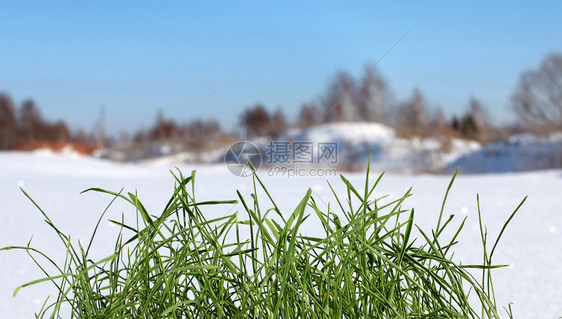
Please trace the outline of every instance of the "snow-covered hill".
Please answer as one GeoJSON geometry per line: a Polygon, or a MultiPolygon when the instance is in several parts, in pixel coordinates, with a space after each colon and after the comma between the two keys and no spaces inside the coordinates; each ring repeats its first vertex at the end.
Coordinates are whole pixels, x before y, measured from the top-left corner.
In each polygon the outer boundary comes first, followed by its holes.
{"type": "Polygon", "coordinates": [[[366,122],[346,122],[321,125],[303,131],[295,130],[289,132],[283,140],[299,142],[313,142],[316,147],[314,151],[319,152],[318,144],[332,142],[338,144],[338,159],[334,166],[349,170],[360,170],[366,168],[371,150],[373,151],[371,165],[379,169],[394,172],[431,172],[440,171],[452,161],[459,157],[479,149],[480,145],[476,142],[452,138],[447,146],[435,138],[417,138],[407,139],[399,137],[392,128],[378,123],[366,122]]]}
{"type": "MultiPolygon", "coordinates": [[[[457,177],[446,206],[446,214],[456,214],[454,222],[458,224],[463,217],[468,217],[456,251],[456,259],[466,264],[480,263],[482,254],[477,221],[476,194],[480,194],[481,211],[491,240],[495,239],[505,221],[524,196],[530,196],[507,229],[495,253],[495,263],[510,265],[495,272],[495,290],[499,305],[506,306],[511,301],[515,318],[557,318],[562,315],[562,213],[562,170],[510,174],[464,175],[457,177]]],[[[112,198],[98,193],[79,194],[88,187],[100,187],[118,192],[124,186],[126,191],[137,192],[145,207],[153,214],[158,214],[164,207],[173,189],[173,181],[169,172],[170,167],[146,164],[123,164],[81,157],[67,157],[50,154],[0,153],[0,247],[11,245],[25,245],[33,237],[32,245],[41,249],[60,262],[64,261],[65,246],[47,225],[35,207],[19,190],[20,185],[31,195],[63,232],[70,234],[75,241],[87,242],[98,218],[112,198]]],[[[0,252],[0,318],[31,318],[40,307],[46,295],[54,293],[48,283],[25,288],[14,299],[12,293],[17,286],[41,277],[41,273],[24,252],[0,252]]],[[[450,176],[424,175],[397,175],[387,174],[375,191],[375,196],[389,195],[394,199],[413,185],[413,196],[404,203],[404,208],[415,207],[416,221],[424,230],[435,226],[441,203],[450,176]]],[[[223,164],[213,165],[192,164],[179,166],[186,175],[196,168],[196,190],[199,201],[218,199],[235,199],[237,189],[248,198],[252,190],[251,178],[234,177],[223,164]]],[[[313,189],[313,195],[321,206],[331,202],[331,207],[337,207],[324,177],[270,177],[265,174],[261,177],[283,212],[292,212],[308,188],[313,189]]],[[[120,220],[122,212],[129,221],[136,213],[129,207],[118,201],[109,212],[99,230],[93,249],[95,259],[105,257],[112,252],[117,229],[106,222],[108,218],[120,220]]],[[[242,209],[238,206],[223,206],[204,212],[210,216],[220,216],[242,209]]],[[[345,175],[360,189],[364,182],[365,174],[358,172],[345,175]]],[[[336,176],[328,178],[337,193],[344,194],[342,181],[336,176]]],[[[311,220],[302,230],[311,234],[320,232],[321,228],[311,220]]],[[[382,130],[378,140],[392,136],[382,130]]],[[[382,170],[374,166],[373,179],[382,170]]],[[[374,138],[372,133],[364,138],[374,138]]]]}
{"type": "Polygon", "coordinates": [[[448,164],[449,171],[458,168],[465,173],[493,173],[512,172],[545,169],[556,168],[562,167],[562,133],[557,133],[547,137],[539,137],[529,134],[516,135],[511,137],[506,142],[499,142],[486,145],[481,148],[465,154],[448,164]]]}

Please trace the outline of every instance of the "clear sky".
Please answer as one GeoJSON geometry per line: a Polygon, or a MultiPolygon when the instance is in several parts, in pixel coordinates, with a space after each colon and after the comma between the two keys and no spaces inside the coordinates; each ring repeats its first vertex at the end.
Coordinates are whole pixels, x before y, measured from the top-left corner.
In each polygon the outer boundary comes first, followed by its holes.
{"type": "Polygon", "coordinates": [[[509,98],[522,71],[538,67],[542,58],[550,52],[562,52],[562,2],[558,1],[357,1],[353,2],[335,1],[308,2],[300,1],[212,1],[128,2],[97,1],[88,3],[73,1],[40,2],[0,1],[0,92],[8,93],[18,103],[27,98],[34,99],[47,119],[65,119],[73,127],[91,129],[103,106],[106,110],[107,124],[114,133],[152,124],[159,109],[180,122],[201,118],[217,118],[227,130],[236,122],[236,117],[181,62],[150,30],[155,31],[192,68],[205,80],[236,113],[260,101],[272,110],[281,106],[292,120],[302,103],[317,99],[338,70],[346,70],[358,78],[366,65],[372,65],[413,26],[411,32],[377,65],[398,100],[408,98],[414,88],[420,88],[431,105],[440,105],[448,114],[461,113],[472,95],[488,107],[496,122],[509,121],[509,98]]]}

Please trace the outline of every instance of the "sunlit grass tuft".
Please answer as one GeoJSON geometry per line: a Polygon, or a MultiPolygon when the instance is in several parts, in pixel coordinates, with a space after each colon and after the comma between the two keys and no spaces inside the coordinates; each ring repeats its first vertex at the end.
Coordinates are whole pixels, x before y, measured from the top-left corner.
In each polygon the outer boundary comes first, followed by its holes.
{"type": "Polygon", "coordinates": [[[47,300],[37,317],[72,318],[233,318],[240,317],[335,318],[499,318],[492,282],[492,255],[510,217],[489,251],[485,228],[481,225],[484,259],[482,265],[461,265],[452,261],[453,248],[465,221],[451,231],[453,216],[443,220],[445,201],[455,177],[449,184],[435,230],[424,231],[414,224],[414,209],[402,208],[411,190],[392,202],[384,204],[371,196],[382,175],[371,185],[368,171],[364,188],[358,189],[342,176],[347,191],[343,195],[333,192],[336,206],[321,210],[309,189],[293,212],[281,212],[259,177],[254,174],[254,192],[249,200],[237,192],[238,200],[199,202],[195,200],[195,171],[190,176],[174,175],[176,182],[175,190],[161,215],[151,215],[135,194],[93,189],[86,190],[105,193],[128,202],[136,209],[138,221],[135,225],[126,224],[123,219],[110,221],[120,227],[114,251],[106,258],[96,261],[90,260],[90,248],[95,239],[95,230],[87,247],[72,242],[71,238],[60,231],[37,205],[47,222],[58,235],[67,254],[62,266],[31,246],[6,247],[1,250],[19,249],[27,251],[34,261],[44,272],[46,277],[17,288],[14,294],[24,287],[48,281],[56,287],[58,294],[54,300],[47,300]],[[204,213],[206,206],[240,203],[243,210],[209,220],[204,213]],[[324,236],[312,237],[300,233],[299,229],[308,218],[315,218],[323,230],[324,236]],[[272,208],[266,211],[256,195],[263,190],[272,208]],[[58,273],[49,275],[44,264],[55,265],[58,273]],[[444,233],[453,235],[446,239],[444,233]]]}

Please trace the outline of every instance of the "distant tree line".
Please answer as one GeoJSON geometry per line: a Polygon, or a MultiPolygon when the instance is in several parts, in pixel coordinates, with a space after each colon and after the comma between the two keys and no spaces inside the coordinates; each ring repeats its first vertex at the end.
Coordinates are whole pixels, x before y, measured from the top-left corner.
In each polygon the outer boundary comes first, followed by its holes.
{"type": "MultiPolygon", "coordinates": [[[[410,98],[397,102],[386,81],[376,69],[366,68],[362,77],[358,79],[346,72],[339,72],[329,83],[325,92],[317,100],[302,104],[294,124],[289,124],[281,107],[271,113],[264,104],[258,103],[246,109],[240,116],[240,126],[247,137],[267,136],[274,137],[283,135],[290,126],[305,129],[319,124],[348,121],[368,121],[381,123],[392,127],[403,137],[461,137],[486,143],[519,131],[549,132],[562,129],[562,54],[549,54],[538,69],[523,72],[511,98],[512,108],[519,122],[515,125],[499,127],[493,126],[486,109],[478,99],[471,97],[463,114],[447,118],[440,107],[428,105],[427,99],[419,89],[414,89],[410,98]]],[[[147,129],[139,129],[131,135],[123,134],[120,143],[110,139],[102,142],[105,146],[119,145],[124,149],[149,149],[164,144],[170,145],[176,150],[199,150],[216,147],[233,140],[232,136],[225,134],[216,120],[195,120],[184,123],[164,118],[163,113],[159,112],[153,125],[147,129]]],[[[19,144],[34,141],[66,142],[71,141],[100,143],[97,139],[80,131],[73,134],[63,121],[52,122],[43,118],[35,103],[31,100],[25,100],[18,108],[7,94],[0,94],[0,150],[15,149],[19,144]]]]}
{"type": "Polygon", "coordinates": [[[72,140],[83,139],[83,135],[78,134],[72,135],[66,124],[62,121],[51,122],[43,118],[39,110],[33,100],[28,99],[23,102],[20,107],[16,106],[11,98],[6,94],[0,94],[0,150],[8,150],[16,148],[20,144],[33,141],[46,142],[68,142],[72,140]]]}
{"type": "MultiPolygon", "coordinates": [[[[490,123],[484,107],[476,98],[471,98],[464,114],[447,119],[440,107],[429,107],[426,99],[420,90],[414,89],[411,98],[404,101],[396,101],[385,79],[375,69],[367,69],[361,79],[356,79],[347,72],[339,72],[329,84],[325,93],[315,102],[304,103],[301,107],[296,120],[295,126],[305,129],[316,125],[335,122],[366,121],[381,123],[393,127],[402,135],[407,137],[420,136],[456,136],[486,142],[490,141],[495,135],[494,129],[490,123]]],[[[260,103],[245,110],[243,114],[241,123],[246,129],[247,136],[269,136],[274,137],[282,134],[288,125],[281,109],[277,109],[274,114],[270,114],[265,106],[260,103]]]]}
{"type": "Polygon", "coordinates": [[[131,135],[123,133],[119,141],[113,143],[112,151],[106,157],[116,160],[133,161],[147,158],[174,154],[185,151],[196,151],[192,154],[199,156],[201,151],[211,149],[215,149],[233,141],[233,138],[223,132],[218,122],[213,119],[206,120],[198,119],[183,123],[177,122],[176,120],[165,118],[163,112],[159,111],[154,122],[150,127],[139,129],[131,135]]]}

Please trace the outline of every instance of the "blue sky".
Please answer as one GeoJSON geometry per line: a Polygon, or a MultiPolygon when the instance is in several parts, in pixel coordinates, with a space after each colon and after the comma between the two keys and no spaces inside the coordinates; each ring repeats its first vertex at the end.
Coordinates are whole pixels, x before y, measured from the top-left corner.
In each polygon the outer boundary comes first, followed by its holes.
{"type": "Polygon", "coordinates": [[[522,71],[538,67],[542,58],[550,52],[562,52],[562,3],[554,1],[520,1],[468,2],[446,1],[410,2],[403,1],[311,2],[289,1],[276,3],[251,1],[205,2],[97,2],[87,3],[70,1],[42,2],[0,1],[0,92],[9,93],[18,104],[26,98],[34,99],[47,119],[65,119],[73,127],[92,128],[101,108],[105,106],[108,126],[113,133],[151,125],[159,109],[179,122],[200,118],[217,118],[226,129],[231,129],[237,118],[175,57],[151,31],[155,31],[239,114],[248,106],[260,101],[272,110],[281,106],[292,120],[303,102],[316,100],[325,90],[328,82],[338,70],[345,70],[357,77],[361,76],[365,66],[377,62],[393,44],[412,27],[411,32],[377,65],[398,100],[409,98],[414,88],[420,88],[431,105],[440,105],[448,114],[461,113],[472,95],[488,107],[496,122],[510,121],[509,98],[522,71]]]}

